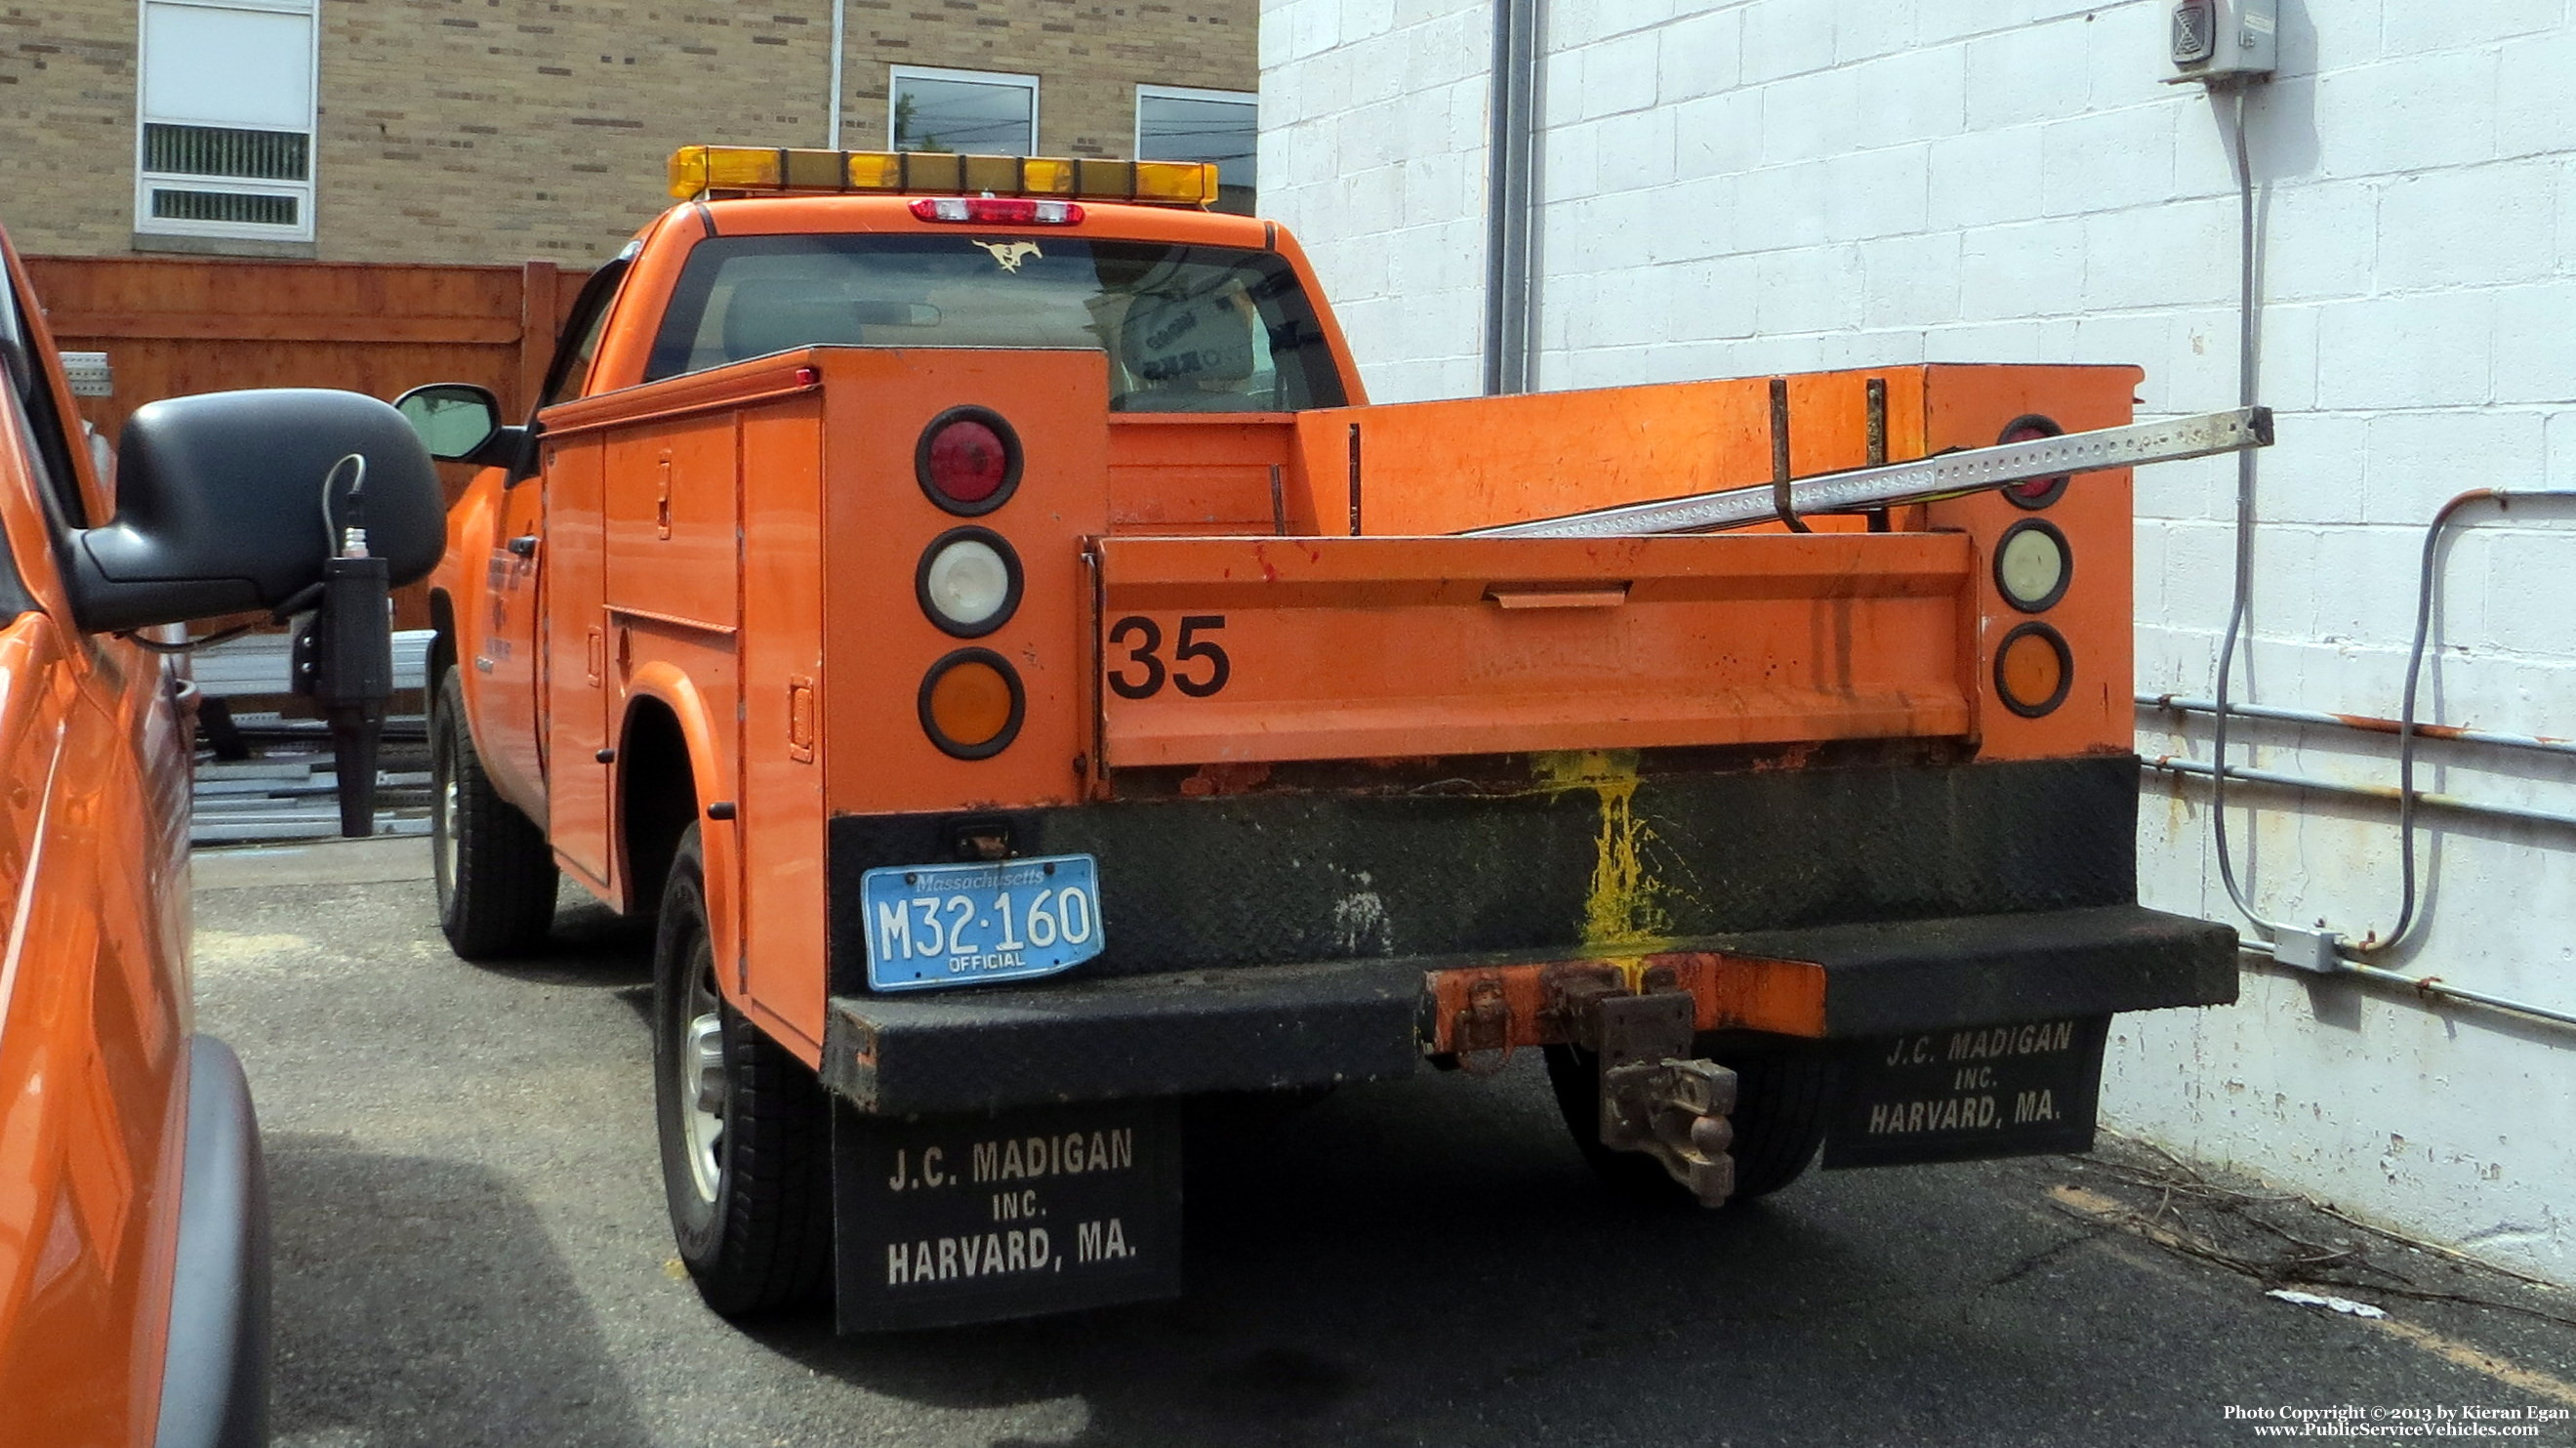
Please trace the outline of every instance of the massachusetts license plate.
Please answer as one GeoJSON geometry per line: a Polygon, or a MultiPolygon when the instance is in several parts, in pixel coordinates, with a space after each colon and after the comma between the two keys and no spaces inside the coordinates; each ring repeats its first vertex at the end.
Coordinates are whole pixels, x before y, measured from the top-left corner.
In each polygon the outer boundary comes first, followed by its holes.
{"type": "Polygon", "coordinates": [[[1823,1163],[1826,1168],[1863,1167],[2090,1150],[2094,1137],[2098,1091],[2109,1016],[1925,1033],[1853,1043],[1826,1141],[1823,1163]]]}
{"type": "Polygon", "coordinates": [[[923,865],[871,869],[862,876],[862,906],[866,921],[868,984],[875,990],[925,989],[1040,977],[1063,971],[1099,955],[1102,945],[1096,863],[1086,854],[967,864],[923,865]]]}

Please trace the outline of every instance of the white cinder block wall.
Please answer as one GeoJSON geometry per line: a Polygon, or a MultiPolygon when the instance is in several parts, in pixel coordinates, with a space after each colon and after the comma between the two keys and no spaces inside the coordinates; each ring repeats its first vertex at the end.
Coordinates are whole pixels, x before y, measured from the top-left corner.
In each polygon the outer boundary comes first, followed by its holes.
{"type": "MultiPolygon", "coordinates": [[[[2160,82],[2167,5],[2156,0],[1611,0],[1551,7],[1546,85],[1541,385],[1558,388],[1919,360],[2132,362],[2146,367],[2142,417],[2235,405],[2236,211],[2224,101],[2160,82]]],[[[2566,0],[2282,0],[2282,73],[2247,102],[2268,247],[2261,394],[2282,416],[2259,489],[2249,697],[2264,703],[2373,715],[2398,713],[2424,523],[2463,488],[2576,488],[2576,21],[2566,0]]],[[[2576,1281],[2576,1035],[2348,982],[2320,983],[2267,967],[2248,971],[2238,1007],[2122,1018],[2105,1103],[2114,1124],[2532,1272],[2576,1281]]],[[[1478,387],[1490,7],[1461,0],[1266,0],[1262,29],[1265,207],[1312,247],[1378,401],[1472,393],[1478,387]]],[[[2576,736],[2576,506],[2479,510],[2446,551],[2423,716],[2513,733],[2576,736]]],[[[2421,848],[2430,924],[2390,968],[2576,1011],[2576,830],[2427,813],[2421,848]]],[[[2229,590],[2234,469],[2225,461],[2146,469],[2138,478],[2139,691],[2207,695],[2229,590]]],[[[2359,936],[2392,927],[2399,893],[2394,812],[2376,802],[2239,787],[2230,834],[2262,912],[2359,936]]],[[[2239,924],[2212,866],[2206,787],[2149,778],[2140,825],[2144,899],[2239,924]]],[[[2576,760],[2431,741],[2418,787],[2576,815],[2576,760]]],[[[2234,761],[2348,782],[2393,785],[2393,752],[2376,736],[2248,723],[2234,761]]],[[[2207,729],[2142,711],[2141,752],[2209,758],[2207,729]]]]}

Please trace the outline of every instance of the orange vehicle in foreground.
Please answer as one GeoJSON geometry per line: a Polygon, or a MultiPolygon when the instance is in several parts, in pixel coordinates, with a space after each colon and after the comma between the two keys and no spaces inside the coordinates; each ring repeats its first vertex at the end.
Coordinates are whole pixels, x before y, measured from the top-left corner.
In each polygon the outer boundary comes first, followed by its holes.
{"type": "Polygon", "coordinates": [[[663,1169],[681,1254],[711,1304],[734,1313],[832,1291],[847,1330],[970,1321],[1178,1291],[1178,1099],[1201,1093],[1308,1090],[1543,1051],[1579,1146],[1612,1181],[1715,1203],[1779,1190],[1819,1152],[1829,1168],[2085,1149],[2111,1014],[2233,999],[2232,932],[2135,904],[2128,474],[2048,478],[1808,520],[1787,480],[2129,422],[2132,368],[1941,366],[1372,408],[1296,244],[1272,224],[1197,210],[1212,176],[1149,164],[691,148],[674,159],[676,205],[590,280],[534,418],[506,428],[478,388],[423,388],[401,403],[439,452],[488,464],[451,513],[449,558],[434,579],[438,884],[446,934],[470,958],[522,949],[546,932],[558,869],[621,911],[658,914],[654,1021],[663,1169]],[[1784,521],[1764,531],[1523,536],[1551,517],[1779,478],[1784,521]]]}
{"type": "Polygon", "coordinates": [[[0,891],[8,927],[0,968],[0,1445],[244,1445],[266,1442],[267,1256],[265,1184],[247,1081],[229,1048],[194,1029],[187,968],[190,729],[173,677],[140,633],[200,616],[310,608],[332,571],[375,573],[373,631],[383,634],[382,584],[425,574],[439,547],[437,480],[415,436],[385,404],[344,392],[233,392],[154,403],[133,414],[110,474],[86,441],[63,370],[17,256],[0,237],[0,535],[0,891]],[[365,523],[330,562],[325,518],[356,526],[365,523]]]}

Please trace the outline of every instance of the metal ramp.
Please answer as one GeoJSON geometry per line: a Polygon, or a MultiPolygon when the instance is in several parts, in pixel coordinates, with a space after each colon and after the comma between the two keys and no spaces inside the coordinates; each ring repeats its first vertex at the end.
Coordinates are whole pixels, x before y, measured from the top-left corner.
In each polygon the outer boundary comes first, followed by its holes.
{"type": "MultiPolygon", "coordinates": [[[[286,717],[273,708],[234,708],[235,704],[268,704],[289,693],[289,637],[281,632],[243,635],[199,648],[190,655],[191,674],[204,701],[200,722],[208,736],[225,738],[227,753],[246,751],[248,757],[228,758],[205,746],[197,749],[191,841],[198,847],[283,842],[338,836],[335,771],[328,734],[319,720],[286,717]]],[[[378,837],[427,835],[430,781],[425,716],[416,712],[388,714],[379,769],[375,832],[378,837]]],[[[421,698],[432,632],[417,630],[394,633],[394,683],[397,701],[421,698]]]]}

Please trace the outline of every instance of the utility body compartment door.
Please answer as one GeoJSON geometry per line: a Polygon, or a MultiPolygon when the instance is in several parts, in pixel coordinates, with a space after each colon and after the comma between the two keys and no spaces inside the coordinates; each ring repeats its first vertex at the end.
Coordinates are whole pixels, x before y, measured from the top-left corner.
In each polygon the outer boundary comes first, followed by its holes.
{"type": "Polygon", "coordinates": [[[1816,534],[1562,540],[1441,538],[1112,538],[1101,541],[1102,756],[1109,768],[1503,752],[1766,744],[1972,733],[1973,542],[1959,534],[1816,534]]]}

